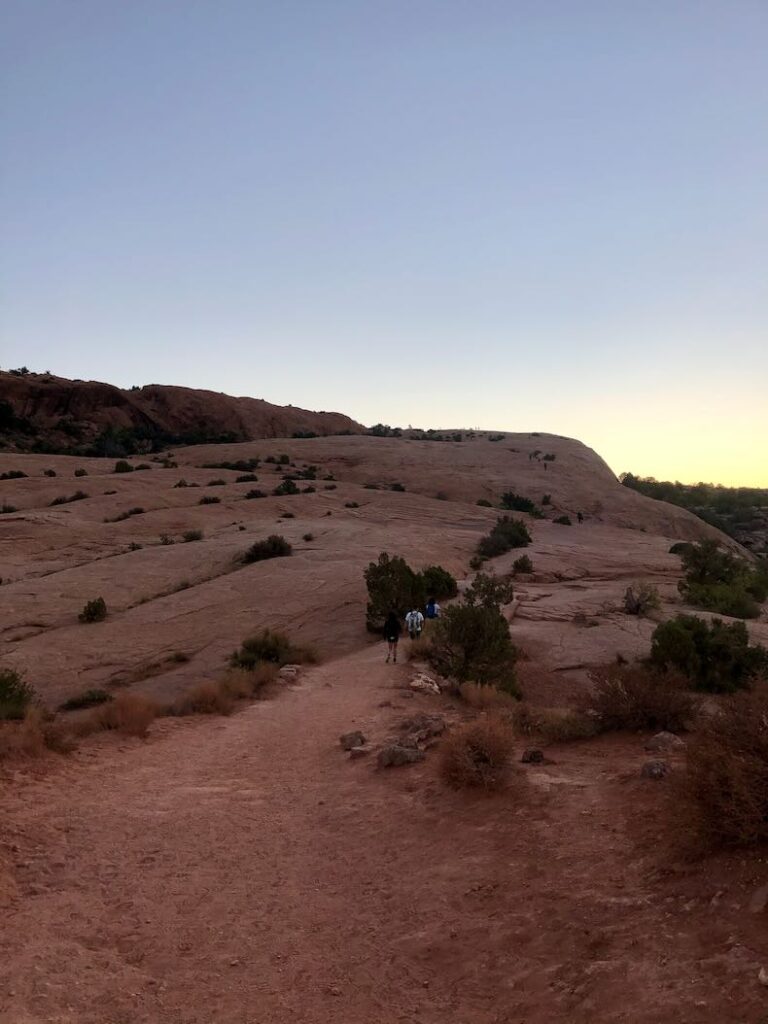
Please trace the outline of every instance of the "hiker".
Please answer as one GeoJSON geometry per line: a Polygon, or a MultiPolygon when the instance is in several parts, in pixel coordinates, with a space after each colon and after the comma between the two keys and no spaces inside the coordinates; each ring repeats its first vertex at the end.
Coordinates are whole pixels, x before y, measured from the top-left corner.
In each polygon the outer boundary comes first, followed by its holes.
{"type": "Polygon", "coordinates": [[[387,664],[391,659],[396,663],[397,659],[397,646],[402,630],[401,624],[397,613],[392,609],[386,618],[384,629],[384,635],[388,645],[388,651],[386,659],[387,664]]]}
{"type": "Polygon", "coordinates": [[[426,619],[436,619],[440,617],[440,606],[432,596],[428,600],[426,607],[426,619]]]}
{"type": "Polygon", "coordinates": [[[424,623],[424,616],[419,609],[414,608],[406,615],[405,622],[411,641],[418,640],[421,635],[424,623]]]}

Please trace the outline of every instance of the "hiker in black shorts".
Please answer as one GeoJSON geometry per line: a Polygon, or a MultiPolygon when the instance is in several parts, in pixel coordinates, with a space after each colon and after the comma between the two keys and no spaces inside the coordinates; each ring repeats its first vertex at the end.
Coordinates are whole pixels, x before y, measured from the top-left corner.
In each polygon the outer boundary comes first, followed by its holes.
{"type": "Polygon", "coordinates": [[[397,658],[397,647],[400,636],[402,632],[402,627],[398,616],[394,610],[391,610],[387,617],[384,628],[384,635],[388,645],[388,651],[386,661],[388,663],[391,657],[396,664],[397,658]]]}

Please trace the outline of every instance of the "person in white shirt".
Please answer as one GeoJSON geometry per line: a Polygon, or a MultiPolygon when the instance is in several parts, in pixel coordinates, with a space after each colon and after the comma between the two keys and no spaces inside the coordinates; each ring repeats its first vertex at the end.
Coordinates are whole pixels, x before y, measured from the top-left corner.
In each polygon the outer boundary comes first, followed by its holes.
{"type": "Polygon", "coordinates": [[[414,608],[406,615],[405,622],[411,640],[416,640],[420,638],[424,623],[424,617],[420,610],[414,608]]]}

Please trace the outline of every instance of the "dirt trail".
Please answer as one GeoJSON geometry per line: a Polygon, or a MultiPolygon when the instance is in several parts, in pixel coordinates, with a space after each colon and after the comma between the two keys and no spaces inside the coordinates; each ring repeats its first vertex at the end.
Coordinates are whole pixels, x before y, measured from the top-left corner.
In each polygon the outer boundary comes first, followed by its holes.
{"type": "Polygon", "coordinates": [[[300,685],[230,718],[159,723],[149,740],[91,745],[40,777],[19,775],[0,797],[3,843],[12,863],[5,894],[0,870],[0,1021],[4,1024],[348,1024],[559,1024],[705,1022],[757,1024],[767,998],[756,973],[768,951],[761,921],[747,914],[739,884],[715,866],[704,884],[699,877],[654,884],[625,819],[652,813],[657,791],[622,777],[644,759],[640,741],[611,740],[554,751],[555,765],[536,768],[497,797],[448,792],[437,779],[435,755],[417,767],[377,772],[369,759],[350,763],[337,745],[339,733],[356,727],[378,742],[401,717],[436,705],[433,697],[404,698],[392,685],[407,678],[408,666],[386,666],[376,647],[309,671],[300,685]]]}

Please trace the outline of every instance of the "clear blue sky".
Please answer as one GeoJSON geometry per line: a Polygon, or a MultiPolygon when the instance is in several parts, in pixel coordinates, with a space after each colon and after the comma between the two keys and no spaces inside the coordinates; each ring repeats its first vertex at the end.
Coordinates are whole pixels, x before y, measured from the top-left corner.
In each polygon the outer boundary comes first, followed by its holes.
{"type": "Polygon", "coordinates": [[[617,470],[768,485],[768,5],[764,0],[193,0],[6,0],[0,8],[1,178],[0,363],[123,384],[177,383],[349,413],[365,422],[551,431],[579,437],[600,451],[617,470]]]}

